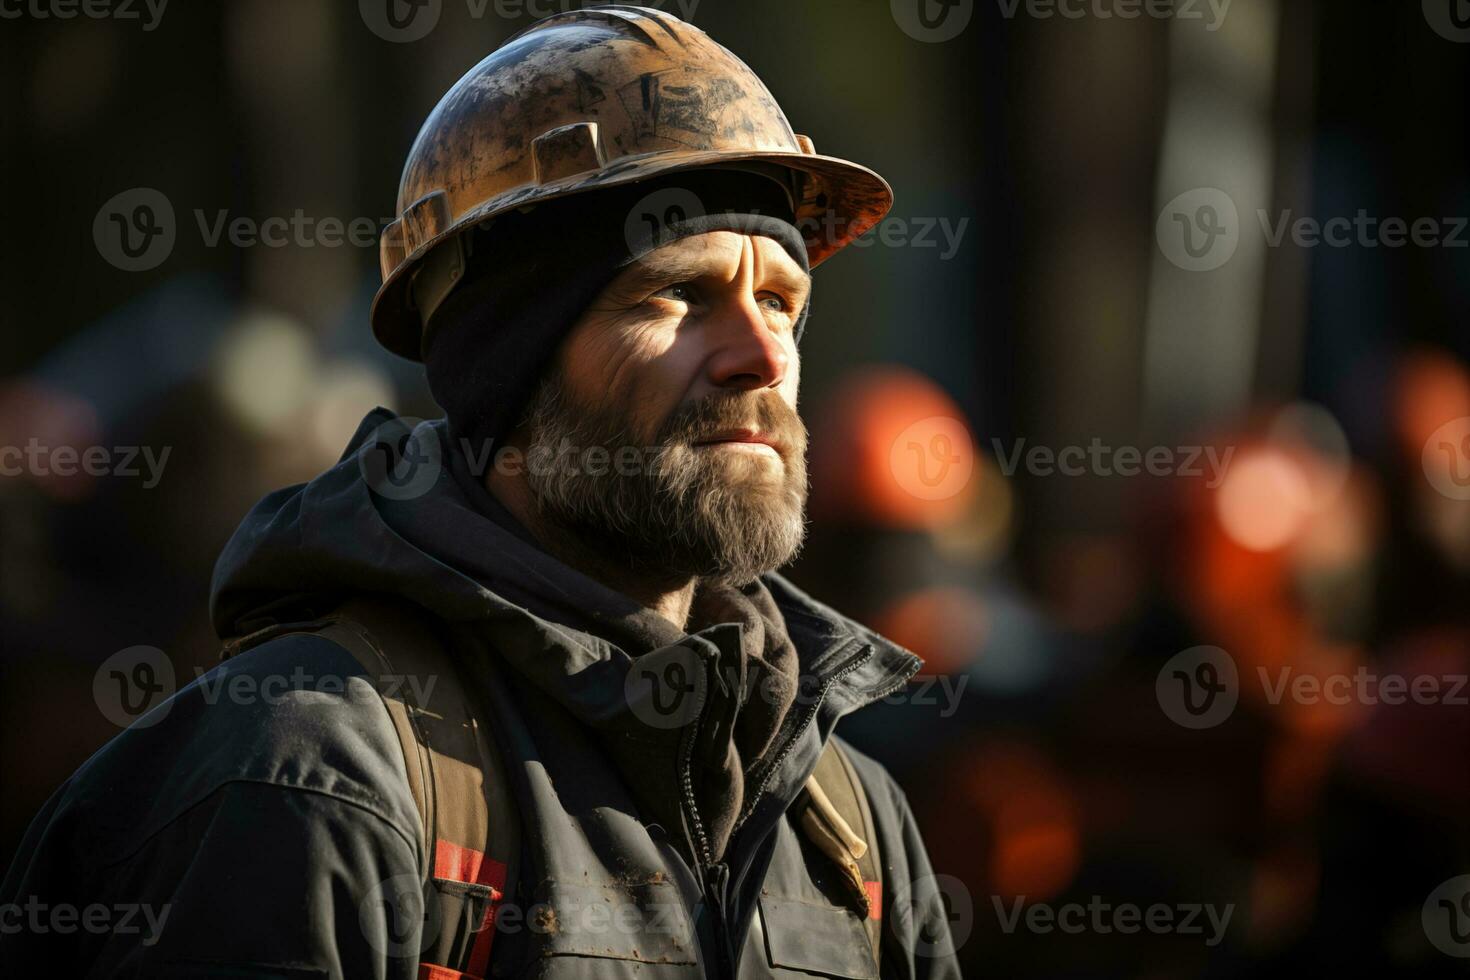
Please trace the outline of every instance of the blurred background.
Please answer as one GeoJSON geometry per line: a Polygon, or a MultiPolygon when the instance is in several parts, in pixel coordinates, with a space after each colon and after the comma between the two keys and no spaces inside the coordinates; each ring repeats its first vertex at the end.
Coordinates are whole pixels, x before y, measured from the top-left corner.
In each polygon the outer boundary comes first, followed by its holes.
{"type": "MultiPolygon", "coordinates": [[[[749,62],[818,150],[867,163],[894,184],[898,203],[885,226],[820,270],[803,357],[803,411],[813,435],[812,539],[791,575],[804,587],[925,656],[929,665],[910,691],[844,722],[843,734],[888,765],[910,795],[945,889],[968,974],[1006,977],[1463,976],[1469,952],[1470,825],[1470,230],[1470,5],[1462,0],[1181,0],[1175,5],[1124,0],[665,0],[749,62]],[[1221,936],[1201,913],[1195,929],[1048,929],[1013,924],[1014,908],[1098,904],[1232,909],[1221,936]],[[1389,705],[1374,684],[1393,676],[1425,694],[1389,705]],[[1310,232],[1338,217],[1336,237],[1310,232]]],[[[7,862],[34,811],[116,729],[93,701],[93,672],[112,653],[141,643],[163,648],[186,677],[217,659],[205,608],[212,562],[256,498],[332,464],[364,413],[378,403],[424,418],[438,414],[416,367],[373,346],[366,313],[378,280],[375,233],[393,214],[400,166],[420,122],[448,86],[503,39],[566,1],[438,0],[433,28],[410,40],[349,0],[242,0],[117,9],[107,18],[41,0],[6,6],[0,26],[0,163],[9,236],[0,265],[0,447],[40,447],[0,478],[0,860],[7,862]],[[235,247],[220,222],[301,216],[284,244],[235,247]],[[116,220],[173,228],[162,257],[119,250],[116,220]],[[56,449],[105,447],[116,472],[90,476],[56,449]]]]}

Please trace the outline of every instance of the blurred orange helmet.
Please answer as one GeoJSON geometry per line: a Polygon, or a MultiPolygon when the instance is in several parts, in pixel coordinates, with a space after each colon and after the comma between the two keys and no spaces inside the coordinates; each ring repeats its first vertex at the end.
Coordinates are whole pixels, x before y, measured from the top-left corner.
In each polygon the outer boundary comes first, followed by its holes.
{"type": "Polygon", "coordinates": [[[489,225],[500,214],[540,202],[689,169],[738,165],[780,174],[791,192],[813,267],[875,225],[892,205],[892,192],[881,176],[855,163],[815,154],[811,139],[795,134],[769,90],[741,60],[696,28],[666,12],[637,6],[602,6],[553,14],[511,38],[454,84],[425,121],[407,158],[396,203],[400,217],[385,228],[379,244],[382,281],[370,315],[375,336],[390,351],[418,361],[423,323],[464,274],[466,230],[489,225]]]}

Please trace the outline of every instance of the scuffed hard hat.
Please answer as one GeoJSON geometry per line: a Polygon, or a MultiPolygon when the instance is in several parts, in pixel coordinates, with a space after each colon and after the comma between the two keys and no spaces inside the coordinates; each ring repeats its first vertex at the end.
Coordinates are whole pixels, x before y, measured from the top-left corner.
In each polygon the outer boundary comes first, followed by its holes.
{"type": "Polygon", "coordinates": [[[465,231],[492,223],[498,215],[545,201],[685,170],[742,165],[781,173],[790,183],[791,198],[813,268],[878,223],[893,203],[891,189],[881,177],[861,165],[815,153],[810,138],[795,134],[770,92],[744,63],[697,28],[663,11],[629,5],[581,8],[547,17],[507,41],[453,85],[429,116],[411,148],[397,193],[399,218],[386,227],[380,241],[381,284],[370,314],[375,336],[389,351],[419,361],[423,323],[463,277],[466,261],[465,231]]]}

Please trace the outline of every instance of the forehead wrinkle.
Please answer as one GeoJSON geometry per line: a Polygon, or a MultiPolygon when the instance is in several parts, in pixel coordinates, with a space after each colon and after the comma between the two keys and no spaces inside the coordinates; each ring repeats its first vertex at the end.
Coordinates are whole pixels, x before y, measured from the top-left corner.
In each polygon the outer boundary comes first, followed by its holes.
{"type": "Polygon", "coordinates": [[[733,260],[738,265],[740,258],[738,250],[732,255],[732,249],[716,246],[717,242],[723,243],[732,232],[711,232],[701,236],[665,246],[647,254],[630,266],[629,280],[641,283],[668,282],[706,278],[712,275],[724,276],[723,269],[733,260]]]}

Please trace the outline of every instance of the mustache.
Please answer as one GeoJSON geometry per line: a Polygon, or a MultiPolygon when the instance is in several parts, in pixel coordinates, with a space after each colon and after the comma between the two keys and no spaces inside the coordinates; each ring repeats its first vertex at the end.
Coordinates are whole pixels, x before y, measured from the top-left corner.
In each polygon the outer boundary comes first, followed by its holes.
{"type": "Polygon", "coordinates": [[[657,435],[657,442],[666,445],[690,445],[733,428],[751,428],[771,435],[793,452],[804,452],[807,442],[807,430],[796,410],[773,390],[719,392],[697,401],[684,403],[677,407],[664,422],[657,435]]]}

